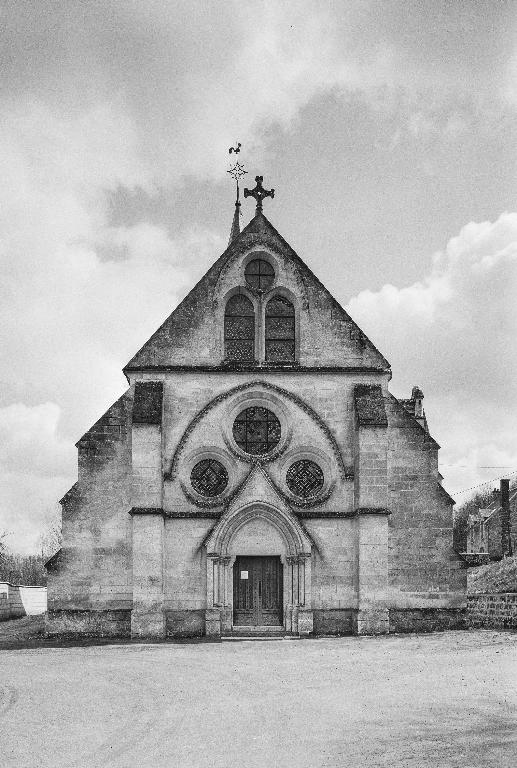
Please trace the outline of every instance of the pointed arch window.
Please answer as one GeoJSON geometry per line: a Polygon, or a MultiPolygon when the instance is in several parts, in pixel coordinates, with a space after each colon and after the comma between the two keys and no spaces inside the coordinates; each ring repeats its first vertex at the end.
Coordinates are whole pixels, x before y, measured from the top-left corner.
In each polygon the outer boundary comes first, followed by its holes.
{"type": "Polygon", "coordinates": [[[295,313],[293,304],[286,298],[282,296],[273,296],[266,305],[265,320],[265,359],[269,362],[295,362],[295,313]]]}
{"type": "Polygon", "coordinates": [[[255,357],[255,314],[252,302],[244,294],[236,294],[229,299],[226,305],[224,324],[225,359],[229,361],[253,361],[255,357]]]}

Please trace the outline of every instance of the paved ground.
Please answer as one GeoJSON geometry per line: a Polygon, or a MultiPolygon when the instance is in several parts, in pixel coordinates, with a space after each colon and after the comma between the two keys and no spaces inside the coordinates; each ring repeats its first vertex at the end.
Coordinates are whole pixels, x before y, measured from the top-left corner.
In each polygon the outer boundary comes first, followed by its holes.
{"type": "Polygon", "coordinates": [[[254,641],[188,644],[130,644],[77,647],[36,647],[0,650],[0,765],[19,768],[137,767],[248,768],[320,768],[334,766],[367,767],[504,768],[517,766],[517,634],[483,631],[428,635],[333,639],[254,641]]]}

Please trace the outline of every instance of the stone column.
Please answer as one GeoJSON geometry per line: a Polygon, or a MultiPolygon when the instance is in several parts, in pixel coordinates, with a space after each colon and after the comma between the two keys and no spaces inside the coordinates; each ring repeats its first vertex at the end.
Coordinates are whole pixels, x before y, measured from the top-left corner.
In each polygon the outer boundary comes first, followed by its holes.
{"type": "Polygon", "coordinates": [[[225,556],[221,558],[221,565],[223,572],[223,582],[224,586],[221,613],[221,630],[230,631],[233,625],[233,584],[232,571],[234,558],[230,556],[225,556]]]}
{"type": "Polygon", "coordinates": [[[358,610],[356,622],[356,628],[357,634],[383,634],[389,632],[389,613],[387,603],[388,563],[388,518],[386,513],[369,513],[358,515],[357,521],[358,557],[358,610]]]}
{"type": "Polygon", "coordinates": [[[133,526],[133,607],[131,615],[131,637],[165,637],[165,615],[163,609],[163,552],[164,518],[161,510],[132,510],[133,526]]]}
{"type": "Polygon", "coordinates": [[[205,614],[205,619],[206,627],[205,631],[207,636],[216,637],[221,635],[220,585],[220,558],[218,553],[207,553],[207,606],[205,614]]]}
{"type": "Polygon", "coordinates": [[[356,551],[358,576],[358,610],[356,618],[356,630],[358,634],[378,634],[389,632],[389,614],[387,602],[388,562],[388,514],[387,430],[388,424],[382,391],[380,385],[357,385],[354,391],[356,417],[354,477],[355,513],[357,517],[356,539],[357,543],[356,551]]]}
{"type": "Polygon", "coordinates": [[[162,473],[162,452],[161,429],[163,383],[159,381],[142,381],[135,384],[132,419],[132,477],[131,492],[133,527],[133,604],[131,620],[131,632],[133,637],[165,637],[165,628],[163,571],[164,515],[162,507],[163,490],[162,473]]]}
{"type": "Polygon", "coordinates": [[[311,593],[311,555],[308,553],[302,553],[297,557],[298,580],[298,631],[300,635],[307,635],[313,633],[313,617],[311,593]]]}
{"type": "Polygon", "coordinates": [[[288,564],[289,582],[289,602],[290,624],[289,631],[298,634],[298,627],[299,601],[299,560],[297,556],[289,556],[287,559],[288,564]]]}
{"type": "Polygon", "coordinates": [[[287,632],[292,632],[292,614],[293,610],[292,601],[292,557],[286,557],[285,559],[283,596],[284,602],[284,626],[287,632]]]}

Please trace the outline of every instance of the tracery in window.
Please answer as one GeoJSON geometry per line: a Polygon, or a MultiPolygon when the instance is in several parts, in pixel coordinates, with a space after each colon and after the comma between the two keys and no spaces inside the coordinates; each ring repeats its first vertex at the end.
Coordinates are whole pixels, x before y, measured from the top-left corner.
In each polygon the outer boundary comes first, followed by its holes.
{"type": "Polygon", "coordinates": [[[249,407],[241,412],[235,420],[233,427],[233,436],[238,446],[245,452],[254,455],[260,455],[267,454],[278,445],[281,435],[281,425],[275,414],[263,407],[249,407]]]}
{"type": "Polygon", "coordinates": [[[263,291],[268,290],[273,284],[275,276],[274,270],[270,263],[263,259],[258,258],[250,261],[245,268],[245,276],[247,284],[251,287],[263,291]]]}
{"type": "Polygon", "coordinates": [[[193,468],[190,476],[192,487],[200,494],[207,497],[217,496],[222,493],[228,484],[228,474],[226,468],[218,461],[214,459],[204,459],[196,464],[193,468]]]}
{"type": "Polygon", "coordinates": [[[225,359],[231,361],[253,361],[255,356],[255,314],[253,305],[249,298],[242,294],[236,294],[229,299],[226,305],[224,324],[225,359]]]}
{"type": "Polygon", "coordinates": [[[291,362],[295,360],[295,314],[293,305],[288,299],[282,296],[275,296],[267,303],[265,315],[265,359],[269,362],[291,362]]]}
{"type": "Polygon", "coordinates": [[[286,479],[287,484],[292,493],[302,498],[308,498],[316,495],[322,489],[324,482],[324,477],[323,472],[319,466],[311,460],[303,459],[293,463],[287,472],[286,479]]]}

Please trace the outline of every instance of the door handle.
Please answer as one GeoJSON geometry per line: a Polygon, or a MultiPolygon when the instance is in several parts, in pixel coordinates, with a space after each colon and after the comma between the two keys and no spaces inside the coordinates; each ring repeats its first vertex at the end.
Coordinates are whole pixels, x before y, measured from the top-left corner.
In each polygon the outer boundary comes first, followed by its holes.
{"type": "Polygon", "coordinates": [[[258,595],[260,599],[261,597],[261,581],[259,581],[258,584],[258,595]]]}

